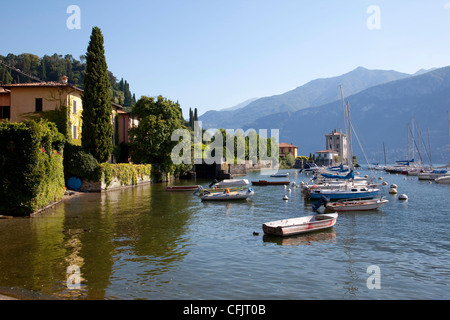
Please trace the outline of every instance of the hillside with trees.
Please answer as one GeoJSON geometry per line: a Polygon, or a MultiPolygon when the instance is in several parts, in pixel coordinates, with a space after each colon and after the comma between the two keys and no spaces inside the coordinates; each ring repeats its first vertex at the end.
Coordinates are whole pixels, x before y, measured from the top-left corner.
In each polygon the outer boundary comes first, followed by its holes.
{"type": "MultiPolygon", "coordinates": [[[[37,55],[26,53],[15,55],[10,53],[5,56],[0,55],[0,80],[3,84],[26,83],[41,81],[59,81],[64,74],[69,78],[69,83],[80,88],[84,89],[84,79],[86,71],[86,58],[83,54],[78,60],[70,54],[62,55],[54,54],[50,56],[46,55],[39,57],[37,55]]],[[[136,102],[135,94],[130,91],[130,84],[122,78],[120,80],[110,71],[108,71],[112,101],[121,105],[127,108],[131,108],[136,102]]]]}

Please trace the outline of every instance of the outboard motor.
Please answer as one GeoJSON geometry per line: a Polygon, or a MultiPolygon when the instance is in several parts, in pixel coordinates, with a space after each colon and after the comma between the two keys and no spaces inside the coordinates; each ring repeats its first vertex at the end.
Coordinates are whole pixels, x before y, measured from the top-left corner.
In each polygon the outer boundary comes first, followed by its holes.
{"type": "Polygon", "coordinates": [[[326,208],[326,206],[330,200],[329,198],[324,195],[322,195],[322,197],[316,202],[312,205],[312,209],[317,212],[322,213],[324,213],[326,208]]]}

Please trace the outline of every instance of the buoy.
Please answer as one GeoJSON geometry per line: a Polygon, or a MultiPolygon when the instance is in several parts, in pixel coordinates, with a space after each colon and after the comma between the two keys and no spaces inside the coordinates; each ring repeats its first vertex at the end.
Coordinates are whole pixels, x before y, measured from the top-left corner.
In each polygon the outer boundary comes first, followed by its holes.
{"type": "Polygon", "coordinates": [[[289,199],[287,195],[284,195],[283,200],[288,200],[289,199]]]}
{"type": "Polygon", "coordinates": [[[385,181],[381,184],[383,185],[387,185],[389,184],[385,181]]]}
{"type": "Polygon", "coordinates": [[[77,191],[79,191],[82,185],[82,180],[76,177],[72,177],[68,179],[68,185],[69,189],[77,191]]]}
{"type": "Polygon", "coordinates": [[[397,193],[397,189],[395,188],[390,188],[389,193],[392,194],[396,194],[397,193]]]}
{"type": "Polygon", "coordinates": [[[381,177],[377,178],[380,180],[383,180],[383,178],[381,177]]]}
{"type": "Polygon", "coordinates": [[[398,186],[395,184],[391,184],[392,185],[389,187],[394,188],[396,189],[398,186]]]}
{"type": "Polygon", "coordinates": [[[406,194],[402,194],[400,195],[399,195],[398,199],[401,200],[408,200],[408,196],[406,194]]]}

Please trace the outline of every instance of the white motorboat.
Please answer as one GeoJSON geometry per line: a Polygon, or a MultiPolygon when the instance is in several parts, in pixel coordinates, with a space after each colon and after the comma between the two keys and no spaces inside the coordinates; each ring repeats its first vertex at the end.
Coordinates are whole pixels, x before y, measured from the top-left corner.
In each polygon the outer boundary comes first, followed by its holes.
{"type": "Polygon", "coordinates": [[[214,184],[213,186],[219,188],[238,187],[243,187],[249,185],[249,180],[245,179],[226,179],[214,184]]]}
{"type": "Polygon", "coordinates": [[[438,178],[450,175],[450,173],[448,170],[444,169],[437,169],[427,172],[422,172],[418,174],[418,179],[421,180],[434,180],[438,178]]]}
{"type": "Polygon", "coordinates": [[[375,210],[383,206],[389,202],[386,198],[379,199],[356,200],[340,201],[326,204],[326,208],[334,212],[355,211],[364,211],[375,210]]]}
{"type": "Polygon", "coordinates": [[[227,188],[224,192],[220,193],[212,193],[204,194],[201,198],[202,201],[219,201],[240,200],[244,200],[254,195],[254,193],[253,189],[249,188],[247,190],[235,191],[229,191],[227,188]]]}
{"type": "Polygon", "coordinates": [[[338,213],[331,213],[329,214],[319,214],[297,218],[287,219],[269,222],[263,224],[263,230],[265,234],[268,234],[282,236],[290,236],[310,232],[329,228],[333,227],[336,223],[338,217],[338,213]]]}
{"type": "Polygon", "coordinates": [[[437,183],[444,184],[450,184],[450,175],[446,175],[448,176],[443,176],[435,179],[436,184],[437,183]]]}

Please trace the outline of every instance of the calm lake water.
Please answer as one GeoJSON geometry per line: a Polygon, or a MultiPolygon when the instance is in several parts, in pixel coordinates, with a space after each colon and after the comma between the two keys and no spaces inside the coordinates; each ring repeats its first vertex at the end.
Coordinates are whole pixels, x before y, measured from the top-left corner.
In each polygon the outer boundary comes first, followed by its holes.
{"type": "MultiPolygon", "coordinates": [[[[190,192],[165,192],[165,184],[154,184],[100,194],[86,194],[69,199],[36,218],[0,220],[0,292],[20,292],[28,296],[53,296],[63,299],[269,299],[273,300],[312,299],[450,299],[450,236],[450,185],[431,184],[406,176],[375,172],[375,176],[390,184],[382,189],[390,202],[380,210],[363,213],[341,213],[337,224],[331,230],[287,238],[263,236],[262,223],[285,218],[292,218],[311,214],[311,202],[305,201],[299,188],[288,193],[289,201],[281,200],[285,193],[284,186],[253,187],[255,195],[251,200],[232,203],[206,203],[190,192]],[[369,266],[377,266],[380,271],[380,289],[368,289],[369,266]],[[76,265],[82,285],[78,288],[67,284],[67,268],[76,265]],[[387,194],[391,183],[397,184],[399,192],[410,196],[407,202],[398,200],[396,195],[387,194]]],[[[309,178],[295,170],[281,170],[290,173],[290,180],[298,183],[309,178]]],[[[257,171],[244,177],[250,180],[271,179],[257,171]]],[[[210,181],[196,181],[206,187],[210,181]]],[[[370,174],[367,170],[360,170],[360,174],[370,174]]]]}

